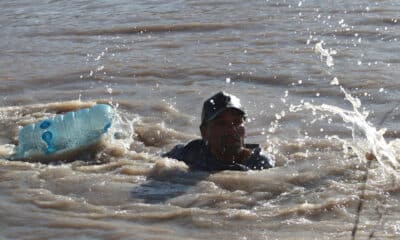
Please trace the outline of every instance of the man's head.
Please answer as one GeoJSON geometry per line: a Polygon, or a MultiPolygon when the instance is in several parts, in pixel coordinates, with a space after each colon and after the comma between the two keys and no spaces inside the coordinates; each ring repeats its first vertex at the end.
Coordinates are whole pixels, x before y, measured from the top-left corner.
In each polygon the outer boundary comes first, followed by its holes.
{"type": "Polygon", "coordinates": [[[200,128],[203,140],[207,143],[211,151],[218,159],[230,161],[235,160],[242,150],[244,146],[244,142],[245,130],[244,123],[246,115],[244,110],[240,103],[240,100],[235,96],[223,92],[219,92],[205,101],[203,105],[200,128]]]}

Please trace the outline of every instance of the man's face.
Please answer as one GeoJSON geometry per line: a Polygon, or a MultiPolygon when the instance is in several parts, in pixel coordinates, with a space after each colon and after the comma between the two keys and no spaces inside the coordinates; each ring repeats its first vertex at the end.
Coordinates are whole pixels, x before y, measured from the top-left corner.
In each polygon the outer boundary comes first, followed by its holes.
{"type": "Polygon", "coordinates": [[[201,130],[203,139],[207,142],[210,149],[213,154],[218,158],[226,160],[231,160],[239,153],[240,153],[244,146],[244,137],[245,135],[244,118],[242,113],[234,109],[227,109],[216,117],[216,118],[208,122],[201,130]]]}

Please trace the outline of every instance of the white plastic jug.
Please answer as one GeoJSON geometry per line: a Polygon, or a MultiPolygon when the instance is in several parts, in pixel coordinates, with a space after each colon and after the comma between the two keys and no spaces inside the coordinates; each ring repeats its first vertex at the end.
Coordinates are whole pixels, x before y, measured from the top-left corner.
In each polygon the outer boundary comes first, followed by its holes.
{"type": "Polygon", "coordinates": [[[69,112],[65,114],[60,114],[48,119],[32,124],[26,126],[19,131],[19,144],[14,159],[28,158],[32,156],[45,155],[50,155],[58,152],[65,151],[91,144],[99,139],[111,126],[114,116],[114,111],[111,106],[104,104],[98,104],[90,108],[83,109],[73,112],[69,112]]]}

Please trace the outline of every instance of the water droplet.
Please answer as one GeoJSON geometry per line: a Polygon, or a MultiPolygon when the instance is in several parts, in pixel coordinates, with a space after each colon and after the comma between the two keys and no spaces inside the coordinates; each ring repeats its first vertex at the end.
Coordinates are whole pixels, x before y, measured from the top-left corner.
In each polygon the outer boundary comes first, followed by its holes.
{"type": "Polygon", "coordinates": [[[104,66],[101,66],[97,68],[97,71],[100,71],[104,69],[104,66]]]}
{"type": "Polygon", "coordinates": [[[270,104],[270,108],[272,109],[276,106],[274,104],[270,104]]]}
{"type": "Polygon", "coordinates": [[[335,76],[330,83],[332,85],[339,85],[339,82],[337,78],[335,76]]]}
{"type": "Polygon", "coordinates": [[[107,93],[112,94],[113,90],[111,87],[106,87],[106,89],[107,93]]]}

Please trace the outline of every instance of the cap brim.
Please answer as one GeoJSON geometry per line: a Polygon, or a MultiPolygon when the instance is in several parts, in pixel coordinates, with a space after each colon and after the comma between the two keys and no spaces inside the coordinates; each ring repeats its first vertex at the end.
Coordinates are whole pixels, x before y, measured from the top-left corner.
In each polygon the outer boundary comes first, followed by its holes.
{"type": "Polygon", "coordinates": [[[236,110],[242,114],[244,116],[247,114],[242,110],[235,107],[232,107],[228,106],[224,108],[223,108],[218,111],[215,112],[210,116],[209,117],[207,120],[207,121],[211,121],[215,119],[217,116],[223,112],[228,109],[232,109],[236,110]]]}

